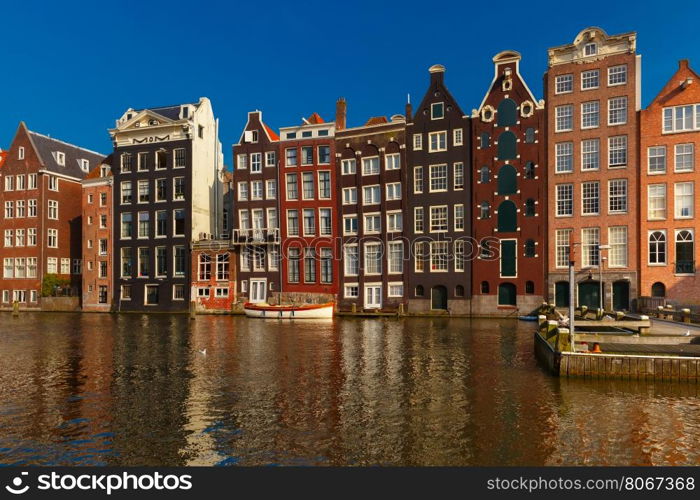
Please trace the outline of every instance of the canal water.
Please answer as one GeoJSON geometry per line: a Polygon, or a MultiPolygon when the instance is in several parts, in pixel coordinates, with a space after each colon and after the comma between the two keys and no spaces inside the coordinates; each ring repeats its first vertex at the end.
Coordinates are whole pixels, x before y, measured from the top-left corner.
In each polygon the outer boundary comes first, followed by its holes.
{"type": "Polygon", "coordinates": [[[0,314],[0,464],[87,465],[692,465],[700,464],[700,403],[698,385],[623,381],[559,380],[543,372],[533,357],[532,322],[432,318],[410,319],[341,319],[290,323],[223,316],[200,316],[193,322],[183,315],[23,314],[19,318],[0,314]]]}

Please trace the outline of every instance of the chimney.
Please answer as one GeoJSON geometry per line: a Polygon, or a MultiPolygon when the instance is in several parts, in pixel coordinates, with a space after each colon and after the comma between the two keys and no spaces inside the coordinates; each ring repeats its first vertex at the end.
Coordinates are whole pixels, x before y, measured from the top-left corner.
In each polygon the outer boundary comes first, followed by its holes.
{"type": "Polygon", "coordinates": [[[679,69],[687,69],[689,66],[689,60],[687,59],[682,59],[680,60],[679,61],[679,69]]]}
{"type": "Polygon", "coordinates": [[[428,69],[431,75],[431,84],[439,83],[442,84],[444,79],[445,66],[439,64],[435,64],[428,69]]]}
{"type": "Polygon", "coordinates": [[[337,100],[336,105],[335,126],[337,131],[344,130],[346,127],[347,109],[347,105],[344,97],[341,97],[337,100]]]}

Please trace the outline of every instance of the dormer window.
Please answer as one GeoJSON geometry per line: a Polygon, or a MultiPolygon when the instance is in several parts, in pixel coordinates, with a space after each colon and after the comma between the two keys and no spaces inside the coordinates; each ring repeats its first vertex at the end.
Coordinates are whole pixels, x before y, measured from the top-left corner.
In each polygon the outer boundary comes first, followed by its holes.
{"type": "Polygon", "coordinates": [[[101,165],[100,171],[100,175],[101,177],[105,177],[109,174],[110,168],[108,165],[101,165]]]}
{"type": "Polygon", "coordinates": [[[584,56],[592,56],[597,54],[597,44],[595,43],[587,43],[584,47],[584,56]]]}
{"type": "Polygon", "coordinates": [[[18,158],[19,160],[23,160],[25,157],[25,148],[23,147],[19,147],[18,154],[18,158]]]}
{"type": "Polygon", "coordinates": [[[65,166],[65,154],[62,152],[56,152],[55,155],[56,160],[57,164],[61,166],[65,166]]]}
{"type": "Polygon", "coordinates": [[[130,113],[128,113],[126,118],[127,120],[127,121],[132,119],[133,115],[130,113]]]}
{"type": "Polygon", "coordinates": [[[187,106],[183,106],[182,109],[182,118],[188,118],[189,114],[189,107],[187,106]]]}
{"type": "Polygon", "coordinates": [[[79,159],[81,169],[86,172],[89,171],[89,160],[85,159],[81,159],[80,161],[79,159]]]}

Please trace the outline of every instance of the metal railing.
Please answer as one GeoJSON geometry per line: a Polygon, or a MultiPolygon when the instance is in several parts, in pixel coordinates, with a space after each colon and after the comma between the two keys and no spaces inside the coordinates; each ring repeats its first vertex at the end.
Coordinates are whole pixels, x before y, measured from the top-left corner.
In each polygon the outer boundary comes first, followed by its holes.
{"type": "Polygon", "coordinates": [[[691,274],[695,272],[695,261],[676,261],[675,264],[675,272],[679,274],[691,274]]]}
{"type": "Polygon", "coordinates": [[[256,228],[254,229],[234,229],[232,241],[235,244],[255,244],[280,243],[279,228],[256,228]]]}

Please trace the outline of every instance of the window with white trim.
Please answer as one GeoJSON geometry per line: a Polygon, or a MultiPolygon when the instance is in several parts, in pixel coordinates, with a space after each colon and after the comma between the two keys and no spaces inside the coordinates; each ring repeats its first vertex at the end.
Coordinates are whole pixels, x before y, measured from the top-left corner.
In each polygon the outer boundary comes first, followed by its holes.
{"type": "Polygon", "coordinates": [[[694,143],[689,143],[685,144],[675,144],[675,153],[674,172],[688,172],[694,170],[694,143]]]}
{"type": "Polygon", "coordinates": [[[47,246],[50,248],[57,248],[58,246],[58,230],[56,229],[48,229],[47,232],[47,246]]]}
{"type": "Polygon", "coordinates": [[[364,248],[365,262],[365,274],[382,274],[382,258],[381,243],[366,243],[364,248]]]}
{"type": "Polygon", "coordinates": [[[447,177],[447,164],[441,164],[437,165],[430,165],[429,169],[430,177],[430,192],[438,192],[447,191],[448,186],[447,177]]]}
{"type": "Polygon", "coordinates": [[[344,245],[343,252],[344,274],[347,276],[357,276],[359,273],[359,251],[357,245],[344,245]]]}
{"type": "Polygon", "coordinates": [[[613,179],[608,182],[608,209],[609,213],[614,214],[627,213],[627,179],[613,179]]]}
{"type": "Polygon", "coordinates": [[[555,231],[555,240],[556,268],[567,268],[569,264],[569,255],[572,229],[559,229],[555,231]]]}
{"type": "Polygon", "coordinates": [[[665,173],[666,171],[666,146],[652,146],[647,148],[648,166],[648,174],[665,173]]]}
{"type": "Polygon", "coordinates": [[[375,157],[370,157],[362,158],[362,175],[376,175],[380,173],[380,162],[378,156],[373,156],[375,157]]]}
{"type": "Polygon", "coordinates": [[[343,235],[356,235],[358,232],[358,219],[357,215],[343,216],[343,235]]]}
{"type": "Polygon", "coordinates": [[[400,153],[393,153],[385,155],[385,170],[396,170],[400,169],[400,153]]]}
{"type": "Polygon", "coordinates": [[[694,214],[694,186],[693,182],[674,183],[674,202],[675,212],[674,214],[676,218],[692,218],[694,214]]]}
{"type": "Polygon", "coordinates": [[[594,89],[599,87],[599,72],[598,68],[593,70],[589,70],[581,72],[581,89],[583,90],[594,89]]]}
{"type": "Polygon", "coordinates": [[[700,104],[686,105],[664,108],[663,113],[663,132],[680,132],[700,129],[700,104]]]}
{"type": "Polygon", "coordinates": [[[381,216],[378,214],[364,214],[363,221],[363,234],[375,234],[381,232],[381,216]]]}
{"type": "Polygon", "coordinates": [[[355,157],[350,159],[345,159],[341,160],[341,167],[342,175],[352,175],[356,174],[356,161],[355,157]]]}
{"type": "Polygon", "coordinates": [[[562,143],[556,143],[555,148],[556,161],[555,166],[556,173],[568,173],[573,172],[573,142],[564,142],[562,143]]]}
{"type": "Polygon", "coordinates": [[[555,106],[555,132],[560,132],[569,131],[573,130],[573,105],[564,105],[560,106],[555,106]]]}
{"type": "Polygon", "coordinates": [[[462,231],[465,229],[465,225],[464,206],[463,204],[454,204],[454,231],[462,231]]]}
{"type": "Polygon", "coordinates": [[[586,267],[599,266],[599,249],[600,241],[599,237],[600,231],[598,227],[594,227],[592,228],[583,228],[581,233],[582,251],[582,266],[586,267]]]}
{"type": "Polygon", "coordinates": [[[608,264],[610,268],[627,267],[628,263],[627,240],[628,230],[627,226],[611,226],[609,229],[608,240],[610,247],[608,264]]]}
{"type": "Polygon", "coordinates": [[[595,128],[599,126],[599,101],[589,101],[581,104],[581,129],[595,128]]]}
{"type": "Polygon", "coordinates": [[[401,200],[401,182],[396,182],[394,183],[390,183],[386,184],[386,200],[401,200]]]}
{"type": "Polygon", "coordinates": [[[430,206],[430,232],[440,232],[448,230],[448,210],[447,206],[430,206]]]}
{"type": "Polygon", "coordinates": [[[414,233],[423,233],[424,229],[424,207],[414,207],[414,233]]]}
{"type": "Polygon", "coordinates": [[[395,242],[388,242],[388,272],[394,274],[403,272],[403,242],[399,241],[395,242]]]}
{"type": "Polygon", "coordinates": [[[648,187],[648,220],[662,220],[666,218],[666,184],[650,184],[648,187]]]}
{"type": "Polygon", "coordinates": [[[649,231],[648,242],[649,247],[648,258],[648,263],[650,264],[659,265],[666,264],[666,234],[665,230],[649,231]]]}
{"type": "Polygon", "coordinates": [[[349,188],[343,188],[342,193],[342,201],[344,205],[355,204],[357,203],[357,187],[351,187],[349,188]]]}
{"type": "Polygon", "coordinates": [[[402,212],[388,212],[387,215],[387,232],[399,232],[403,230],[402,223],[402,212]]]}
{"type": "Polygon", "coordinates": [[[464,188],[464,164],[461,162],[457,162],[453,164],[453,188],[456,190],[460,190],[464,188]]]}
{"type": "Polygon", "coordinates": [[[441,272],[449,270],[448,261],[448,254],[449,250],[447,241],[432,241],[430,244],[430,252],[431,272],[441,272]]]}
{"type": "Polygon", "coordinates": [[[440,131],[436,132],[429,132],[429,152],[439,152],[447,150],[447,131],[440,131]]]}
{"type": "Polygon", "coordinates": [[[598,170],[600,165],[599,145],[600,141],[598,138],[581,140],[581,171],[587,171],[598,170]]]}
{"type": "Polygon", "coordinates": [[[573,184],[558,184],[556,187],[556,216],[573,216],[573,184]]]}
{"type": "Polygon", "coordinates": [[[414,134],[413,137],[413,150],[422,150],[422,134],[414,134]]]}
{"type": "Polygon", "coordinates": [[[424,188],[423,177],[423,166],[415,166],[413,170],[414,178],[414,193],[422,193],[424,188]]]}
{"type": "Polygon", "coordinates": [[[619,65],[617,66],[613,66],[608,68],[608,86],[621,85],[627,83],[627,65],[619,65]]]}
{"type": "Polygon", "coordinates": [[[558,75],[555,79],[555,94],[559,94],[570,93],[573,91],[573,74],[567,74],[563,75],[558,75]]]}
{"type": "Polygon", "coordinates": [[[625,96],[608,99],[608,125],[618,125],[627,123],[627,97],[625,96]]]}
{"type": "Polygon", "coordinates": [[[462,128],[458,128],[453,130],[453,145],[455,146],[459,146],[463,145],[463,130],[462,128]]]}
{"type": "Polygon", "coordinates": [[[381,201],[381,189],[379,185],[374,185],[370,186],[363,186],[363,205],[368,205],[379,204],[381,201]]]}
{"type": "Polygon", "coordinates": [[[627,165],[627,135],[621,136],[609,137],[608,142],[608,163],[610,168],[623,167],[627,165]]]}
{"type": "Polygon", "coordinates": [[[251,173],[262,173],[262,153],[250,153],[250,169],[251,173]]]}
{"type": "Polygon", "coordinates": [[[595,215],[599,214],[600,190],[598,181],[582,182],[582,215],[595,215]]]}

